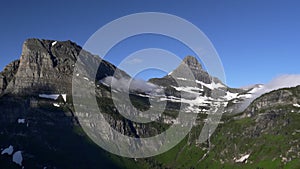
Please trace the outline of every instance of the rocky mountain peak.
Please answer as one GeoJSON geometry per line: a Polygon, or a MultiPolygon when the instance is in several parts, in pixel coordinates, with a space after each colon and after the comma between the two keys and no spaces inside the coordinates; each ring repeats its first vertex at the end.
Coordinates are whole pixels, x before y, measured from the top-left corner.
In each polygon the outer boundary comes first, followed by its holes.
{"type": "Polygon", "coordinates": [[[171,74],[176,74],[176,76],[180,76],[182,73],[182,78],[186,77],[185,76],[186,70],[186,66],[190,69],[193,74],[193,76],[196,78],[194,79],[205,83],[208,84],[212,83],[212,77],[204,70],[199,62],[196,57],[190,56],[188,56],[184,58],[182,62],[171,74]]]}
{"type": "Polygon", "coordinates": [[[19,62],[18,67],[15,71],[9,82],[7,82],[5,91],[9,93],[29,93],[33,93],[42,89],[46,92],[48,91],[63,92],[70,92],[71,80],[74,65],[77,59],[76,58],[81,51],[81,47],[70,41],[63,41],[45,40],[35,39],[31,38],[33,39],[28,39],[23,43],[22,52],[19,62]]]}
{"type": "Polygon", "coordinates": [[[23,63],[29,61],[35,61],[31,59],[33,59],[39,57],[53,61],[51,62],[53,63],[47,66],[51,66],[55,67],[57,64],[57,58],[70,59],[74,61],[76,61],[76,57],[82,49],[82,48],[73,42],[69,40],[67,41],[61,41],[47,40],[41,39],[43,40],[37,39],[27,39],[23,44],[22,52],[21,57],[21,63],[23,63]]]}
{"type": "MultiPolygon", "coordinates": [[[[15,63],[11,63],[9,67],[6,71],[0,73],[0,92],[24,94],[29,93],[29,94],[45,92],[46,93],[52,92],[59,93],[72,93],[72,80],[74,67],[76,62],[80,61],[81,66],[82,64],[85,69],[89,69],[100,66],[97,72],[97,77],[100,78],[113,75],[116,69],[115,66],[103,60],[97,56],[85,51],[75,43],[71,41],[62,41],[34,39],[27,39],[23,44],[21,58],[15,63]],[[99,65],[101,61],[101,65],[99,65]]],[[[121,76],[126,74],[120,70],[120,76],[121,76]]],[[[87,72],[92,70],[81,70],[87,72]]],[[[81,77],[85,79],[89,77],[81,77]]],[[[84,74],[90,74],[86,73],[81,73],[84,74]]]]}
{"type": "Polygon", "coordinates": [[[183,59],[182,64],[186,64],[187,66],[193,70],[200,70],[202,69],[202,65],[198,62],[197,58],[193,56],[187,56],[183,59]]]}

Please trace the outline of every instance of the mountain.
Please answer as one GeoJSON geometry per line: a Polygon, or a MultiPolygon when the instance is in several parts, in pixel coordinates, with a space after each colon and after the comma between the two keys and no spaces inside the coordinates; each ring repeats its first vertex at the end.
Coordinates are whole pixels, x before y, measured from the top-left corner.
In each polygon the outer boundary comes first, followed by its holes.
{"type": "Polygon", "coordinates": [[[254,168],[300,168],[299,139],[299,130],[300,111],[299,107],[300,97],[300,86],[296,87],[279,89],[265,94],[253,101],[244,112],[231,117],[225,116],[224,122],[213,137],[211,142],[215,142],[215,147],[212,159],[219,160],[220,163],[245,163],[239,166],[254,168]],[[238,160],[247,155],[250,155],[243,160],[238,160]]]}
{"type": "MultiPolygon", "coordinates": [[[[95,83],[104,77],[113,75],[116,71],[118,73],[115,77],[129,77],[124,71],[118,71],[116,67],[108,62],[100,59],[96,56],[84,51],[81,47],[70,41],[60,41],[33,39],[29,39],[24,42],[22,52],[20,59],[11,63],[0,73],[2,90],[0,94],[0,105],[1,109],[0,116],[0,147],[1,151],[0,160],[0,168],[20,168],[20,166],[27,168],[99,168],[99,166],[106,166],[109,168],[119,168],[118,164],[114,164],[107,153],[102,150],[90,141],[81,128],[77,118],[73,109],[72,98],[72,79],[74,66],[76,61],[83,66],[101,63],[97,72],[95,83]],[[19,162],[14,161],[17,152],[19,162]],[[6,153],[9,147],[10,153],[6,153]]],[[[88,76],[82,76],[82,74],[88,75],[89,69],[85,70],[78,70],[78,78],[84,79],[93,79],[88,76]]],[[[105,95],[105,91],[101,92],[101,86],[96,90],[100,94],[105,95]]]]}
{"type": "MultiPolygon", "coordinates": [[[[84,50],[73,42],[35,39],[29,39],[24,42],[20,59],[13,62],[6,66],[0,75],[0,168],[130,168],[152,168],[156,169],[169,168],[299,168],[300,160],[299,138],[300,104],[300,86],[290,88],[276,89],[271,91],[267,89],[268,85],[256,85],[245,88],[235,89],[228,87],[216,78],[209,75],[195,57],[187,56],[178,67],[163,78],[150,79],[149,82],[133,81],[131,90],[124,92],[122,84],[132,79],[129,75],[110,63],[84,50]],[[180,143],[170,150],[162,154],[147,158],[133,159],[121,157],[111,154],[102,149],[93,142],[82,129],[86,126],[93,128],[92,122],[97,118],[87,118],[84,123],[79,123],[79,116],[86,112],[76,112],[74,106],[84,107],[89,105],[89,99],[79,102],[73,102],[72,94],[72,84],[80,84],[95,91],[98,106],[105,119],[112,128],[124,135],[136,138],[150,137],[161,133],[174,124],[181,123],[177,119],[178,113],[181,108],[186,114],[195,114],[197,118],[190,132],[180,143]],[[166,107],[155,121],[148,123],[138,123],[125,118],[116,108],[114,101],[122,103],[123,97],[116,97],[113,102],[114,93],[118,96],[128,95],[136,110],[125,104],[121,107],[130,115],[136,115],[151,108],[150,103],[166,103],[166,107]],[[215,112],[220,105],[224,106],[223,115],[218,127],[209,140],[199,144],[198,137],[209,116],[215,112]],[[110,80],[115,73],[117,88],[112,85],[110,80]],[[95,66],[101,63],[96,73],[90,69],[95,66]],[[79,65],[77,70],[74,70],[75,65],[79,65]]],[[[107,134],[106,140],[113,140],[118,137],[111,132],[107,134]]],[[[132,152],[138,149],[140,144],[132,145],[132,152]]],[[[159,111],[162,107],[154,106],[155,110],[159,111]]],[[[121,149],[121,145],[114,145],[121,149]]]]}
{"type": "Polygon", "coordinates": [[[169,85],[170,85],[172,76],[174,76],[180,80],[186,78],[186,71],[188,67],[195,79],[195,80],[200,81],[206,84],[210,84],[212,81],[212,77],[203,69],[201,65],[195,57],[191,56],[188,56],[184,58],[182,62],[176,69],[171,72],[166,76],[162,78],[158,78],[150,79],[149,81],[159,85],[163,85],[164,86],[168,84],[169,85]]]}
{"type": "MultiPolygon", "coordinates": [[[[81,47],[70,41],[64,41],[60,42],[51,40],[27,39],[24,43],[20,60],[15,61],[8,65],[1,74],[2,90],[5,93],[26,94],[55,92],[58,93],[67,93],[71,95],[73,70],[77,59],[81,57],[80,62],[85,68],[97,65],[101,62],[97,76],[98,81],[104,77],[111,76],[116,71],[116,67],[108,62],[84,50],[81,47]]],[[[124,72],[120,71],[120,77],[129,76],[124,72]]]]}
{"type": "Polygon", "coordinates": [[[300,161],[299,146],[299,127],[300,109],[299,105],[300,98],[299,96],[300,86],[295,87],[280,89],[263,95],[255,100],[244,112],[233,115],[225,114],[222,118],[222,122],[210,139],[212,148],[209,149],[202,145],[198,147],[188,143],[193,143],[193,134],[197,133],[197,127],[187,139],[171,153],[160,156],[156,159],[164,159],[168,156],[172,156],[172,154],[176,154],[172,160],[160,160],[171,168],[258,168],[299,168],[300,161]],[[182,147],[186,144],[189,146],[182,147]]]}

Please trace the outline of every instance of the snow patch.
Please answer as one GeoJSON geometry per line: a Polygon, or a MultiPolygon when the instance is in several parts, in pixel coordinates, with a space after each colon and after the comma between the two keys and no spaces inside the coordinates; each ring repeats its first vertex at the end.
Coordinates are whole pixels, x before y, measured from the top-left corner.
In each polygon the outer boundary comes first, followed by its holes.
{"type": "Polygon", "coordinates": [[[53,103],[53,106],[58,107],[60,107],[60,105],[56,103],[53,103]]]}
{"type": "Polygon", "coordinates": [[[246,161],[250,156],[250,154],[247,154],[243,156],[239,159],[235,159],[234,157],[235,162],[238,163],[242,163],[246,161]]]}
{"type": "Polygon", "coordinates": [[[14,150],[12,145],[8,146],[10,147],[4,149],[1,153],[1,155],[6,154],[11,155],[13,153],[13,149],[14,150]]]}
{"type": "Polygon", "coordinates": [[[54,41],[54,43],[53,41],[51,45],[53,46],[58,43],[56,42],[58,41],[54,41]]]}
{"type": "Polygon", "coordinates": [[[176,79],[181,80],[187,81],[187,79],[186,78],[182,78],[180,77],[176,79]]]}
{"type": "Polygon", "coordinates": [[[298,104],[293,104],[294,107],[300,108],[300,105],[298,104]]]}
{"type": "Polygon", "coordinates": [[[205,106],[210,103],[212,103],[208,100],[212,99],[204,96],[205,97],[198,97],[195,99],[191,100],[182,98],[178,98],[173,96],[170,96],[165,98],[160,98],[160,101],[170,101],[175,102],[186,103],[192,106],[205,106]]]}
{"type": "Polygon", "coordinates": [[[59,94],[39,94],[39,97],[42,98],[50,99],[55,100],[59,97],[59,94]]]}
{"type": "Polygon", "coordinates": [[[208,84],[205,83],[201,81],[196,80],[196,83],[198,83],[212,90],[215,89],[225,87],[224,85],[220,83],[215,83],[213,80],[212,83],[208,84]]]}
{"type": "Polygon", "coordinates": [[[174,88],[178,91],[183,91],[188,93],[192,93],[199,94],[200,91],[202,91],[204,90],[196,87],[188,87],[190,86],[186,87],[181,87],[171,86],[174,88]]]}
{"type": "Polygon", "coordinates": [[[20,124],[23,123],[24,124],[25,123],[25,119],[18,119],[18,123],[20,124]]]}
{"type": "Polygon", "coordinates": [[[253,97],[253,95],[248,93],[239,95],[238,96],[237,98],[245,99],[249,99],[253,97]]]}
{"type": "Polygon", "coordinates": [[[65,94],[61,94],[65,102],[67,101],[67,95],[65,94]]]}
{"type": "Polygon", "coordinates": [[[15,163],[20,165],[21,167],[22,165],[23,157],[22,156],[22,152],[20,151],[18,151],[14,153],[13,156],[13,162],[15,162],[15,163]]]}
{"type": "Polygon", "coordinates": [[[62,96],[65,102],[66,102],[66,94],[39,94],[39,95],[40,98],[44,98],[48,99],[57,100],[60,95],[62,96]]]}
{"type": "Polygon", "coordinates": [[[150,96],[146,94],[136,94],[137,96],[144,97],[148,97],[149,99],[150,96]]]}
{"type": "Polygon", "coordinates": [[[237,97],[239,93],[232,93],[228,91],[227,91],[225,96],[223,98],[226,100],[231,100],[235,98],[237,98],[237,97]]]}

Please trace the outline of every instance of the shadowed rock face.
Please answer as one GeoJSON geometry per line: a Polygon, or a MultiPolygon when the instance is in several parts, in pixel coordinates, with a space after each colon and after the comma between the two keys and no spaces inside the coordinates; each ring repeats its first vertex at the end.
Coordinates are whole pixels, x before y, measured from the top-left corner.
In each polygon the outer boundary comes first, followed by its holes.
{"type": "Polygon", "coordinates": [[[0,94],[4,91],[9,83],[13,78],[14,76],[17,72],[19,65],[20,61],[19,60],[15,60],[17,61],[14,61],[7,65],[4,69],[0,74],[0,94]]]}
{"type": "Polygon", "coordinates": [[[25,88],[35,90],[34,88],[38,88],[38,86],[42,86],[46,90],[57,90],[57,92],[68,91],[71,84],[71,80],[73,69],[72,65],[74,65],[76,61],[76,57],[79,53],[81,49],[80,47],[69,41],[63,42],[57,42],[55,45],[54,41],[33,39],[29,39],[24,42],[18,70],[15,76],[12,81],[8,85],[6,91],[14,93],[26,93],[29,91],[24,91],[25,88]]]}
{"type": "MultiPolygon", "coordinates": [[[[20,60],[14,62],[7,66],[7,68],[1,73],[0,80],[0,90],[6,93],[23,94],[30,94],[40,92],[49,92],[49,91],[61,93],[72,93],[72,79],[74,67],[78,57],[81,56],[80,62],[86,68],[99,66],[96,81],[107,76],[112,76],[116,70],[115,66],[101,59],[97,56],[83,50],[81,47],[70,41],[57,41],[49,40],[29,39],[24,42],[20,60]],[[99,65],[101,61],[101,65],[99,65]]],[[[117,72],[121,75],[128,76],[127,74],[121,71],[117,72]]],[[[92,76],[87,78],[93,79],[92,76]]],[[[90,70],[82,70],[87,72],[90,70]]]]}

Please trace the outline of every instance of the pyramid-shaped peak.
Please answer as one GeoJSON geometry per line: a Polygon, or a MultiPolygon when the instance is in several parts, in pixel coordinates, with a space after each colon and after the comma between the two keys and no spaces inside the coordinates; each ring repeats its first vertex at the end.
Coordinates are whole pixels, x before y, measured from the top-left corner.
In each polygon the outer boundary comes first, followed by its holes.
{"type": "Polygon", "coordinates": [[[196,57],[192,56],[187,56],[183,59],[183,63],[187,65],[189,67],[193,69],[202,69],[202,67],[200,63],[199,62],[196,57]]]}

